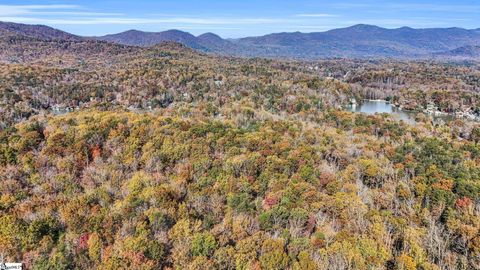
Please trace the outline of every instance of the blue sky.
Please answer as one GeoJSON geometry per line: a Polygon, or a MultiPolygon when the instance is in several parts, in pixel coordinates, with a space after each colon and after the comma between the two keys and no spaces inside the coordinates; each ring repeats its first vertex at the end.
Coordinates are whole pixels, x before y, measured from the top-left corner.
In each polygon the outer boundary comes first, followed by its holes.
{"type": "Polygon", "coordinates": [[[365,0],[354,1],[294,0],[180,0],[175,1],[155,0],[85,0],[81,1],[63,0],[30,1],[22,0],[0,0],[0,21],[9,21],[32,24],[45,24],[80,35],[100,35],[134,29],[149,31],[161,31],[171,29],[180,29],[197,35],[207,32],[213,32],[227,38],[261,35],[274,32],[313,32],[345,27],[360,23],[392,28],[407,26],[417,28],[448,27],[480,28],[480,0],[420,0],[416,1],[410,0],[401,1],[365,0]]]}

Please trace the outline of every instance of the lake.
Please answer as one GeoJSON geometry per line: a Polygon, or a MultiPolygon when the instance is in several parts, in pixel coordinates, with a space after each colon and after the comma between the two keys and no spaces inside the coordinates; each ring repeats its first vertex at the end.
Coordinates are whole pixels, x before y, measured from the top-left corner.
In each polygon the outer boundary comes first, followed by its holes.
{"type": "MultiPolygon", "coordinates": [[[[355,106],[351,105],[347,106],[347,110],[353,112],[363,113],[372,115],[378,113],[386,113],[390,114],[395,118],[412,124],[416,123],[415,118],[418,112],[404,111],[386,101],[380,100],[365,100],[362,104],[358,104],[355,106]]],[[[440,116],[426,115],[433,118],[434,122],[438,122],[442,121],[444,122],[448,122],[454,119],[454,116],[440,116]]]]}

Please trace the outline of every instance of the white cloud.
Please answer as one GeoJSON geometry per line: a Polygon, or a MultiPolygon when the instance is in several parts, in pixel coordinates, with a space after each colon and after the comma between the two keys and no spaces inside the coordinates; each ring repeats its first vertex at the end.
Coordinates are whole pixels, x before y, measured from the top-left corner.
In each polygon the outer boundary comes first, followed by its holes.
{"type": "Polygon", "coordinates": [[[56,25],[54,26],[65,25],[142,25],[153,24],[189,25],[225,27],[237,27],[243,25],[271,25],[283,23],[295,23],[302,19],[326,17],[332,17],[335,15],[325,14],[303,14],[293,15],[288,18],[254,18],[245,17],[241,18],[221,17],[200,17],[176,15],[169,15],[165,14],[156,16],[130,17],[125,14],[119,13],[94,12],[79,5],[57,4],[59,5],[0,5],[0,21],[5,21],[21,23],[39,24],[56,25]]]}
{"type": "Polygon", "coordinates": [[[89,12],[69,11],[48,11],[44,12],[42,11],[40,12],[36,12],[32,14],[37,15],[44,15],[69,16],[123,16],[126,14],[120,13],[107,13],[93,12],[89,12]]]}
{"type": "Polygon", "coordinates": [[[401,9],[407,11],[416,10],[416,11],[420,10],[424,11],[441,12],[452,12],[463,13],[480,12],[480,5],[456,5],[434,4],[407,4],[401,3],[403,4],[389,4],[388,7],[396,9],[401,9]]]}
{"type": "Polygon", "coordinates": [[[208,18],[175,16],[153,17],[143,17],[139,18],[133,17],[127,17],[125,14],[115,13],[91,12],[78,5],[0,5],[0,20],[5,21],[21,23],[58,25],[128,25],[151,24],[181,24],[198,25],[221,26],[267,24],[272,24],[282,22],[286,20],[266,18],[208,18]]]}
{"type": "Polygon", "coordinates": [[[480,12],[480,5],[476,4],[466,5],[457,4],[459,5],[437,3],[433,4],[415,3],[391,3],[375,4],[363,2],[359,2],[355,3],[335,3],[328,6],[339,9],[369,9],[370,11],[375,10],[383,10],[408,11],[408,12],[415,11],[444,12],[469,13],[476,13],[480,12]]]}
{"type": "Polygon", "coordinates": [[[295,15],[296,17],[311,18],[327,18],[338,17],[338,15],[322,13],[317,13],[319,14],[299,14],[295,15]]]}
{"type": "Polygon", "coordinates": [[[23,16],[13,17],[1,16],[0,21],[4,21],[24,23],[46,24],[59,25],[89,25],[112,24],[128,25],[149,24],[182,24],[205,25],[245,25],[268,24],[283,22],[283,20],[255,18],[233,19],[215,19],[193,18],[161,18],[157,19],[143,18],[130,18],[108,17],[95,17],[61,18],[56,19],[44,18],[22,17],[23,16]]]}
{"type": "Polygon", "coordinates": [[[0,5],[0,16],[7,16],[24,15],[35,14],[40,11],[45,10],[68,10],[77,9],[80,7],[76,5],[0,5]]]}
{"type": "Polygon", "coordinates": [[[75,5],[0,5],[0,17],[25,16],[46,16],[50,15],[63,16],[120,16],[125,14],[117,13],[112,13],[90,12],[83,10],[81,6],[75,5]]]}

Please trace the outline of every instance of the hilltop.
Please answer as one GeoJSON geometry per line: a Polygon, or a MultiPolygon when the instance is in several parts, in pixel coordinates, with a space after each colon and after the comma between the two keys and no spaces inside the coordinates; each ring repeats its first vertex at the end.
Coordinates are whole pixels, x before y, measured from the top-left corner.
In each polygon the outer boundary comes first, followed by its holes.
{"type": "Polygon", "coordinates": [[[83,38],[45,25],[33,25],[23,24],[4,22],[0,22],[0,33],[4,36],[20,36],[27,37],[35,39],[48,40],[59,40],[78,41],[83,40],[83,38]]]}

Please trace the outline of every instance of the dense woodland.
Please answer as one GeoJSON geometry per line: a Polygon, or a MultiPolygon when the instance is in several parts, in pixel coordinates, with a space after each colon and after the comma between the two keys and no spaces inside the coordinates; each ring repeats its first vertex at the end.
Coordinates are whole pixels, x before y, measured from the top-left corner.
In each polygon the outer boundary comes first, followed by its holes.
{"type": "Polygon", "coordinates": [[[0,95],[0,129],[26,119],[31,116],[56,110],[61,112],[98,106],[150,110],[167,107],[171,104],[188,103],[195,106],[203,102],[209,102],[217,107],[243,99],[272,112],[296,113],[300,110],[335,108],[345,106],[350,98],[365,99],[386,99],[406,109],[422,112],[432,102],[440,111],[451,113],[471,110],[480,113],[477,109],[480,105],[480,64],[472,63],[409,62],[383,61],[326,60],[314,62],[285,61],[261,59],[247,59],[213,56],[199,53],[175,43],[166,43],[148,48],[131,47],[96,41],[46,41],[22,37],[4,37],[5,41],[0,40],[0,59],[5,63],[0,66],[0,84],[2,88],[0,95]]]}
{"type": "Polygon", "coordinates": [[[480,269],[480,125],[460,119],[444,124],[434,124],[428,116],[418,113],[416,125],[393,120],[390,116],[354,114],[340,109],[352,98],[385,98],[411,109],[423,109],[429,101],[445,111],[479,107],[480,67],[477,63],[456,63],[331,60],[309,62],[232,58],[201,54],[177,44],[169,43],[149,48],[130,47],[90,41],[45,41],[11,37],[0,42],[6,48],[1,55],[0,77],[0,252],[10,261],[22,261],[28,269],[339,269],[396,269],[401,270],[480,269]]]}

